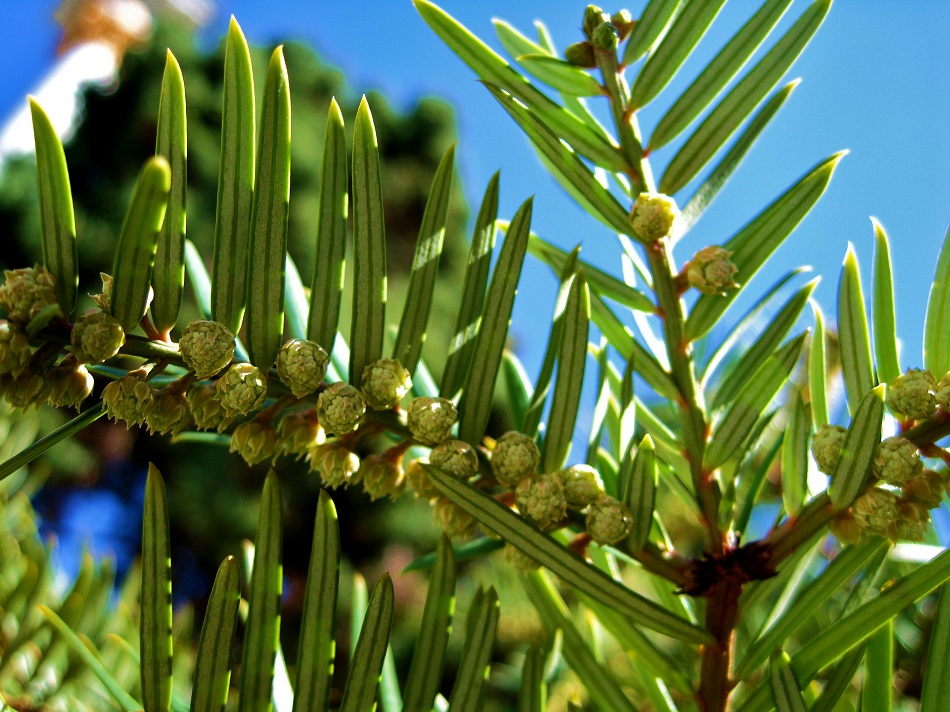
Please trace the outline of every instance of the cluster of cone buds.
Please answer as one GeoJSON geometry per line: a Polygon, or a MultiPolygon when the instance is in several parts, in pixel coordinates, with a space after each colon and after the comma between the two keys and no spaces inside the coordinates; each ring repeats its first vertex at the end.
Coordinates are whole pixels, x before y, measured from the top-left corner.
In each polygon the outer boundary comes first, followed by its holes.
{"type": "MultiPolygon", "coordinates": [[[[864,532],[887,536],[894,540],[921,540],[928,529],[931,509],[940,506],[944,491],[950,492],[950,484],[945,475],[925,467],[918,448],[912,441],[899,435],[884,439],[877,447],[872,464],[872,472],[876,483],[856,500],[849,511],[843,513],[834,521],[832,528],[835,534],[844,541],[856,542],[864,532]]],[[[812,445],[812,453],[820,471],[830,475],[834,474],[847,434],[846,428],[833,425],[822,425],[815,433],[812,445]]]]}
{"type": "Polygon", "coordinates": [[[0,287],[0,305],[6,313],[6,319],[0,319],[0,392],[11,406],[25,408],[34,405],[38,407],[47,402],[57,407],[78,406],[91,394],[93,386],[92,376],[81,362],[91,359],[79,359],[75,353],[66,355],[56,364],[50,353],[40,350],[34,352],[27,333],[33,321],[55,312],[62,315],[57,305],[54,278],[44,267],[38,266],[5,271],[5,281],[0,287]]]}
{"type": "Polygon", "coordinates": [[[893,381],[887,388],[887,404],[893,414],[904,421],[915,421],[927,419],[934,415],[939,407],[945,411],[950,411],[950,371],[938,381],[930,371],[921,369],[909,369],[893,381]]]}

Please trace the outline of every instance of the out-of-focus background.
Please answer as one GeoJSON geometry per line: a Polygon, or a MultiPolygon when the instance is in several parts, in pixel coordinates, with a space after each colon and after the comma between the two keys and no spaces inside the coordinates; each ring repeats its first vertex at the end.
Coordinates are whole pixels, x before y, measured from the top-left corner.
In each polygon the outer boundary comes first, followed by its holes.
{"type": "MultiPolygon", "coordinates": [[[[398,314],[400,289],[437,162],[448,146],[457,140],[457,182],[448,227],[444,308],[436,310],[429,344],[441,348],[455,314],[450,285],[460,279],[472,219],[490,176],[501,168],[501,216],[508,219],[525,198],[535,195],[533,230],[564,249],[583,244],[583,258],[616,274],[619,270],[617,239],[575,205],[546,173],[520,130],[420,18],[409,0],[350,3],[233,0],[7,0],[0,7],[0,229],[3,239],[0,267],[31,265],[39,253],[32,142],[26,94],[34,94],[64,133],[77,211],[83,291],[97,291],[98,271],[110,271],[113,243],[138,169],[154,148],[154,127],[166,46],[172,48],[184,71],[189,113],[188,236],[210,257],[218,163],[222,40],[233,13],[251,42],[259,87],[270,48],[284,42],[292,89],[293,125],[290,249],[307,283],[312,259],[321,146],[329,98],[336,95],[350,125],[361,94],[369,93],[381,144],[394,297],[391,315],[398,314]]],[[[833,323],[839,266],[849,241],[856,245],[868,292],[873,239],[869,216],[877,216],[891,236],[903,368],[920,366],[921,334],[932,270],[950,217],[950,50],[950,5],[942,0],[838,0],[821,30],[785,80],[802,76],[803,81],[715,203],[673,255],[680,265],[702,246],[724,242],[803,173],[836,150],[850,149],[824,198],[756,281],[759,287],[732,309],[735,316],[790,267],[808,263],[824,278],[814,295],[833,323]]],[[[154,460],[166,473],[171,501],[176,599],[203,599],[220,560],[254,530],[263,469],[195,445],[170,448],[167,441],[102,422],[50,453],[48,465],[57,486],[45,488],[36,499],[47,532],[57,534],[64,568],[73,568],[82,546],[115,556],[121,575],[136,556],[145,460],[154,460]]],[[[382,570],[398,571],[415,556],[433,547],[436,533],[427,507],[405,497],[395,505],[371,504],[362,494],[335,493],[349,561],[372,581],[382,570]]],[[[442,0],[445,9],[501,53],[490,19],[497,15],[530,36],[535,19],[543,19],[560,49],[581,39],[582,3],[442,0]]],[[[513,346],[533,378],[541,361],[557,283],[547,268],[528,259],[513,319],[513,346]]],[[[288,624],[292,627],[305,570],[317,485],[304,464],[281,466],[287,509],[288,624]]],[[[752,13],[755,3],[728,3],[699,50],[657,101],[640,113],[646,136],[673,99],[752,13]]],[[[517,607],[504,610],[502,639],[519,640],[528,635],[517,607]]],[[[395,580],[404,610],[412,610],[419,592],[409,576],[395,580]]],[[[504,571],[485,563],[472,574],[504,586],[504,571]]],[[[767,46],[793,22],[808,3],[795,2],[767,46]]],[[[683,138],[651,155],[658,174],[683,138]]],[[[628,7],[636,17],[644,3],[633,2],[628,7]]],[[[58,421],[46,413],[47,429],[58,421]]]]}

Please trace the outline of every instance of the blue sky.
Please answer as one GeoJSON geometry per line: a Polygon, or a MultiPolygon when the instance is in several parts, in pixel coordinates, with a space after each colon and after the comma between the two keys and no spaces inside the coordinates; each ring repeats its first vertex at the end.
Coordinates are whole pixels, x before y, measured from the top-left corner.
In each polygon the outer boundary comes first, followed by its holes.
{"type": "MultiPolygon", "coordinates": [[[[723,243],[812,165],[840,149],[850,149],[823,200],[752,285],[756,295],[792,266],[809,263],[823,279],[815,295],[833,322],[840,263],[849,241],[856,245],[868,295],[873,238],[869,216],[877,216],[891,236],[897,294],[898,328],[903,344],[902,367],[920,366],[920,337],[933,267],[950,217],[950,59],[946,40],[950,26],[950,4],[942,0],[837,0],[820,32],[786,77],[804,80],[721,195],[674,255],[680,265],[702,246],[723,243]]],[[[584,258],[616,273],[617,241],[598,223],[578,209],[543,170],[526,140],[466,67],[431,32],[407,0],[382,0],[354,3],[233,0],[219,3],[216,16],[204,36],[211,43],[225,31],[229,14],[236,15],[250,41],[267,45],[284,38],[303,39],[343,70],[353,91],[378,88],[402,106],[429,92],[452,102],[458,116],[458,163],[471,204],[476,205],[492,172],[502,169],[501,213],[507,219],[527,196],[535,195],[534,231],[567,249],[582,242],[584,258]]],[[[56,2],[13,0],[0,4],[0,22],[5,29],[0,55],[5,70],[0,81],[0,116],[16,108],[50,65],[59,30],[50,17],[56,2]]],[[[535,18],[544,20],[560,48],[578,40],[583,3],[510,0],[442,0],[442,6],[499,52],[490,18],[501,17],[528,34],[535,18]]],[[[555,285],[546,267],[528,265],[512,325],[528,367],[538,364],[544,340],[525,326],[551,315],[555,285]]],[[[714,53],[745,21],[759,3],[735,0],[724,9],[697,54],[658,100],[642,112],[641,123],[647,131],[714,53]]],[[[797,0],[778,28],[787,28],[809,3],[797,0]]],[[[675,153],[676,142],[652,157],[660,168],[675,153]]],[[[643,2],[628,5],[636,17],[643,2]]]]}

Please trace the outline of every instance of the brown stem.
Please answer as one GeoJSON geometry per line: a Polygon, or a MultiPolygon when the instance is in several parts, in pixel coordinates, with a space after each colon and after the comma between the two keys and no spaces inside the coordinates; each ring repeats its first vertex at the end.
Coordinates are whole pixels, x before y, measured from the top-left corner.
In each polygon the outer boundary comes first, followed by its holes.
{"type": "Polygon", "coordinates": [[[733,648],[733,638],[738,616],[738,602],[744,585],[730,576],[718,581],[710,593],[706,611],[705,627],[716,638],[714,643],[703,646],[700,683],[698,693],[700,707],[703,712],[721,712],[727,709],[729,694],[733,686],[730,677],[733,648]]]}

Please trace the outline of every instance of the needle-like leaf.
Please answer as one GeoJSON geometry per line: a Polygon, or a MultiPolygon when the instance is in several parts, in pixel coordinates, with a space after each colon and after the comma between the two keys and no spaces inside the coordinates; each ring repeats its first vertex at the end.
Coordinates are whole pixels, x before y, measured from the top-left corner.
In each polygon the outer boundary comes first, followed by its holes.
{"type": "Polygon", "coordinates": [[[795,676],[795,672],[789,664],[789,658],[784,652],[778,651],[770,658],[769,673],[769,681],[775,703],[775,707],[778,712],[807,712],[807,706],[802,695],[802,688],[795,676]]]}
{"type": "Polygon", "coordinates": [[[924,332],[924,365],[937,377],[950,371],[950,339],[945,338],[950,331],[950,229],[948,229],[939,255],[928,302],[924,332]]]}
{"type": "Polygon", "coordinates": [[[141,679],[144,708],[158,712],[168,710],[171,702],[172,668],[172,628],[171,567],[168,513],[164,483],[158,469],[150,463],[145,491],[142,536],[142,573],[140,633],[141,679]]]}
{"type": "Polygon", "coordinates": [[[181,69],[174,55],[167,50],[157,128],[156,154],[166,157],[171,170],[171,186],[165,220],[159,236],[155,259],[154,280],[154,296],[151,307],[153,323],[161,333],[168,333],[177,321],[181,305],[184,282],[184,243],[186,231],[187,141],[185,90],[181,69]]]}
{"type": "Polygon", "coordinates": [[[664,36],[684,3],[684,0],[650,0],[644,9],[631,33],[623,55],[623,64],[629,65],[635,62],[647,52],[651,52],[664,36]]]}
{"type": "Polygon", "coordinates": [[[212,276],[211,318],[225,325],[236,335],[240,330],[245,308],[252,204],[255,179],[255,128],[256,116],[254,88],[249,49],[240,27],[232,15],[226,42],[222,115],[221,150],[218,181],[212,276]]]}
{"type": "Polygon", "coordinates": [[[921,709],[937,709],[950,698],[950,586],[944,584],[941,588],[936,609],[928,652],[926,666],[924,670],[923,688],[920,699],[921,709]]]}
{"type": "Polygon", "coordinates": [[[873,217],[871,219],[875,236],[873,298],[873,323],[874,349],[879,380],[884,383],[892,383],[901,373],[899,362],[892,271],[888,237],[882,225],[873,217]]]}
{"type": "Polygon", "coordinates": [[[364,367],[382,357],[387,291],[385,228],[379,150],[373,118],[367,101],[364,95],[359,107],[354,130],[352,167],[353,203],[354,277],[349,369],[352,386],[360,387],[364,367]]]}
{"type": "Polygon", "coordinates": [[[321,179],[320,203],[311,289],[311,294],[307,338],[324,346],[328,351],[332,348],[338,325],[345,270],[345,248],[347,221],[349,206],[347,160],[343,116],[334,97],[330,105],[325,135],[321,179]]]}
{"type": "Polygon", "coordinates": [[[848,409],[853,414],[867,394],[875,384],[868,323],[859,269],[853,246],[849,243],[843,266],[839,287],[838,304],[838,331],[841,365],[847,397],[848,409]]]}
{"type": "Polygon", "coordinates": [[[69,315],[75,306],[78,283],[78,261],[75,219],[68,171],[62,143],[48,116],[38,103],[31,96],[29,100],[32,119],[36,159],[41,231],[41,247],[43,264],[54,276],[58,302],[64,314],[69,315]]]}
{"type": "Polygon", "coordinates": [[[849,506],[860,493],[865,485],[877,447],[881,439],[882,422],[884,411],[884,386],[880,385],[869,391],[857,408],[843,445],[840,456],[829,484],[828,493],[833,504],[839,509],[849,506]]]}
{"type": "Polygon", "coordinates": [[[458,712],[478,712],[484,708],[485,687],[500,614],[498,597],[493,586],[486,590],[481,588],[477,589],[468,610],[465,639],[462,650],[462,656],[449,701],[451,709],[458,712]]]}
{"type": "Polygon", "coordinates": [[[604,94],[604,89],[596,79],[588,72],[563,60],[544,54],[529,53],[517,57],[517,61],[530,73],[559,92],[571,96],[596,96],[604,94]]]}
{"type": "Polygon", "coordinates": [[[251,363],[266,373],[274,363],[281,345],[284,325],[284,289],[290,190],[290,161],[291,115],[289,80],[282,47],[277,47],[271,55],[263,92],[256,186],[252,203],[247,288],[247,345],[251,363]]]}
{"type": "Polygon", "coordinates": [[[240,570],[236,559],[229,555],[219,567],[210,595],[203,622],[196,657],[191,704],[191,712],[222,712],[227,702],[231,672],[232,646],[237,623],[240,600],[240,570]]]}
{"type": "Polygon", "coordinates": [[[339,712],[363,712],[374,708],[380,677],[380,673],[388,645],[394,608],[394,591],[392,581],[388,574],[384,574],[375,585],[371,594],[351,662],[339,712]]]}

